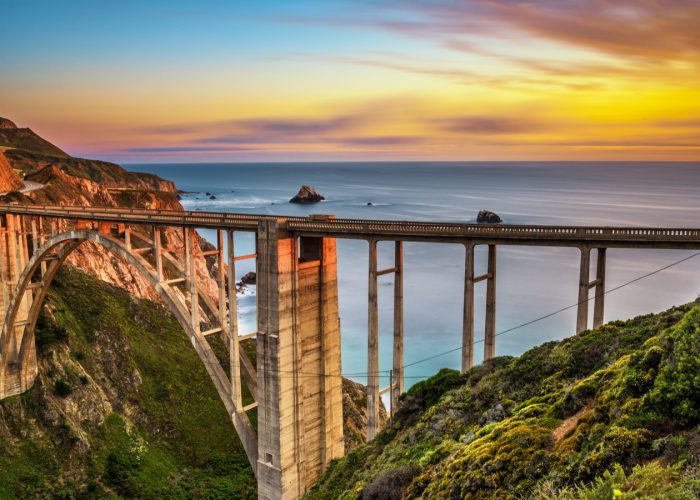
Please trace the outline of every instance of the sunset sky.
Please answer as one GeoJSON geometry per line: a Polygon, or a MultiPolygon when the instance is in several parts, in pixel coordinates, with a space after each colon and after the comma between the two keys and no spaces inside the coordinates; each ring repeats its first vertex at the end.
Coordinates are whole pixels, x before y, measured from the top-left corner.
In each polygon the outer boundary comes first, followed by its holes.
{"type": "Polygon", "coordinates": [[[30,127],[72,154],[125,162],[393,160],[596,160],[700,160],[700,0],[573,0],[251,1],[34,1],[4,2],[1,9],[3,45],[0,49],[0,115],[30,127]]]}

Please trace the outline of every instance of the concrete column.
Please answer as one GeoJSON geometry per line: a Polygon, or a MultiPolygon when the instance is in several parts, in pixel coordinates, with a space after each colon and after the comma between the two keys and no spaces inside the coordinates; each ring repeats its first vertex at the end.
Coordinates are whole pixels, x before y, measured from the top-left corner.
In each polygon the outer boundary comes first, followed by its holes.
{"type": "Polygon", "coordinates": [[[474,359],[474,246],[471,242],[464,245],[466,251],[465,260],[465,265],[463,317],[462,346],[461,370],[463,373],[472,368],[474,359]]]}
{"type": "Polygon", "coordinates": [[[258,460],[257,471],[259,498],[299,498],[306,492],[331,460],[343,455],[342,406],[342,392],[340,368],[340,337],[337,304],[337,286],[335,241],[331,239],[301,238],[301,252],[297,252],[295,237],[286,232],[284,219],[259,221],[257,245],[258,334],[257,343],[258,460]]]}
{"type": "Polygon", "coordinates": [[[322,254],[320,270],[321,298],[321,331],[323,359],[322,407],[324,408],[324,428],[325,442],[323,446],[322,471],[335,458],[342,457],[345,453],[342,393],[341,352],[341,333],[338,303],[337,261],[336,244],[335,238],[323,238],[322,254]]]}
{"type": "Polygon", "coordinates": [[[489,361],[495,357],[496,312],[496,245],[489,245],[488,260],[486,300],[486,310],[484,346],[484,362],[489,361]]]}
{"type": "Polygon", "coordinates": [[[157,226],[153,226],[153,233],[154,255],[156,266],[156,271],[158,283],[159,282],[163,281],[162,251],[161,234],[161,229],[157,226]]]}
{"type": "Polygon", "coordinates": [[[577,316],[576,333],[580,333],[588,328],[588,305],[589,293],[590,271],[590,248],[586,247],[580,249],[581,253],[580,272],[579,284],[578,301],[577,316]]]}
{"type": "Polygon", "coordinates": [[[380,396],[379,387],[379,362],[378,339],[378,304],[377,281],[377,240],[369,240],[369,271],[368,294],[368,337],[367,394],[368,416],[368,428],[367,435],[368,439],[373,439],[379,429],[379,400],[380,396]]]}
{"type": "Polygon", "coordinates": [[[199,299],[196,287],[197,278],[195,257],[196,239],[196,228],[188,228],[187,239],[189,242],[189,260],[188,264],[189,270],[189,285],[190,293],[191,315],[191,322],[195,331],[200,331],[201,327],[199,316],[199,299]]]}
{"type": "Polygon", "coordinates": [[[597,328],[603,325],[604,321],[605,284],[606,268],[606,248],[597,248],[597,261],[596,280],[594,306],[593,327],[597,328]]]}
{"type": "Polygon", "coordinates": [[[391,413],[393,414],[398,406],[398,399],[400,394],[404,392],[404,319],[403,296],[403,245],[401,241],[396,241],[394,261],[395,268],[394,277],[394,324],[392,378],[391,383],[391,413]]]}
{"type": "MultiPolygon", "coordinates": [[[[240,360],[240,347],[238,335],[237,310],[237,303],[235,277],[235,267],[234,236],[232,230],[227,230],[228,261],[227,292],[228,298],[228,319],[227,332],[229,343],[230,378],[232,387],[231,395],[234,405],[237,410],[242,409],[242,394],[240,360]]],[[[225,302],[220,302],[220,307],[225,308],[225,302]]]]}
{"type": "Polygon", "coordinates": [[[191,276],[190,271],[191,271],[190,266],[191,257],[192,249],[192,243],[190,237],[190,229],[186,225],[183,229],[183,242],[184,246],[183,263],[183,267],[185,274],[186,284],[189,285],[191,276]]]}

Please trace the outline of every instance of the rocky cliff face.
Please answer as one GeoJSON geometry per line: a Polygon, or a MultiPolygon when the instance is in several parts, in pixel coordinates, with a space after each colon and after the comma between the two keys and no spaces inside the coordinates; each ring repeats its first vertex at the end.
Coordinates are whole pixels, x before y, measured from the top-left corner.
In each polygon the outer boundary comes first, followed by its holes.
{"type": "MultiPolygon", "coordinates": [[[[5,154],[11,168],[24,172],[27,180],[41,184],[42,188],[23,195],[14,192],[4,197],[4,201],[13,201],[18,203],[182,210],[176,194],[177,190],[174,184],[155,175],[130,172],[113,163],[75,158],[69,156],[40,138],[20,145],[29,149],[20,149],[16,141],[12,143],[0,133],[0,145],[16,148],[6,150],[5,154]],[[47,154],[59,151],[61,155],[47,154]],[[55,151],[44,144],[54,147],[55,151]]],[[[96,276],[104,281],[123,288],[138,297],[158,300],[157,294],[140,274],[120,258],[107,252],[91,243],[85,243],[69,257],[69,263],[96,276]]],[[[196,264],[202,287],[213,299],[217,294],[217,286],[212,277],[211,265],[203,258],[198,258],[196,264]]],[[[183,240],[180,230],[169,228],[163,232],[163,243],[166,248],[183,248],[183,240]]],[[[198,243],[208,247],[206,242],[200,239],[198,243]]],[[[146,232],[150,228],[139,228],[146,232]]]]}
{"type": "Polygon", "coordinates": [[[22,186],[22,181],[16,173],[0,148],[0,193],[9,192],[20,189],[22,186]]]}

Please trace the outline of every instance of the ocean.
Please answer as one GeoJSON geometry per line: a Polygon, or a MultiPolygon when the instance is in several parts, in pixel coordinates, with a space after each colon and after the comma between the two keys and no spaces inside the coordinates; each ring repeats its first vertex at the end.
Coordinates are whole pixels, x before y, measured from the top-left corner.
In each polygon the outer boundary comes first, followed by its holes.
{"type": "MultiPolygon", "coordinates": [[[[128,169],[154,173],[173,181],[186,192],[181,203],[188,210],[287,215],[334,214],[338,217],[464,222],[474,222],[480,208],[495,211],[506,223],[521,224],[700,227],[700,163],[588,162],[474,162],[422,163],[325,163],[128,165],[128,169]],[[311,184],[327,199],[311,206],[287,203],[302,184],[311,184]]],[[[465,249],[459,245],[408,243],[404,244],[405,362],[409,364],[460,347],[465,249]]],[[[577,302],[579,253],[577,249],[503,246],[498,249],[496,332],[502,332],[577,302]]],[[[367,370],[367,242],[340,239],[337,244],[343,373],[361,373],[367,370]]],[[[605,320],[625,319],[694,300],[700,291],[700,256],[606,295],[605,320]]],[[[574,334],[576,309],[572,308],[557,315],[511,331],[497,338],[496,355],[517,355],[534,346],[574,334]]],[[[611,288],[694,253],[686,250],[610,250],[607,262],[607,289],[611,288]]],[[[391,369],[393,277],[389,275],[379,277],[380,370],[391,369]]],[[[441,367],[460,368],[460,352],[454,351],[406,368],[406,386],[435,373],[441,367]]],[[[241,334],[255,331],[255,300],[253,287],[239,298],[241,334]]],[[[475,340],[483,339],[485,282],[476,285],[475,340]]],[[[254,252],[252,235],[236,232],[236,254],[254,252]]],[[[392,267],[393,243],[379,243],[379,268],[392,267]]],[[[476,256],[476,274],[485,273],[486,251],[478,246],[476,256]]],[[[237,268],[238,277],[254,268],[254,261],[243,261],[237,268]]],[[[483,344],[476,344],[476,363],[481,361],[483,344]]],[[[201,231],[206,238],[213,238],[213,232],[201,231]]],[[[350,376],[363,384],[364,376],[350,376]]]]}

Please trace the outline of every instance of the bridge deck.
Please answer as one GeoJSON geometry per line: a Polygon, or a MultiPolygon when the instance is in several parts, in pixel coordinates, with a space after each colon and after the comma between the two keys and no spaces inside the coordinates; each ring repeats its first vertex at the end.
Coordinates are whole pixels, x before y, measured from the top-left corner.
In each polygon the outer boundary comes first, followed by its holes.
{"type": "Polygon", "coordinates": [[[91,220],[137,224],[146,224],[182,226],[243,231],[256,231],[260,220],[285,219],[288,231],[304,236],[321,236],[343,238],[435,242],[440,243],[462,243],[469,241],[478,244],[528,245],[543,246],[588,246],[597,247],[700,249],[700,229],[692,228],[577,226],[485,224],[464,224],[445,222],[426,222],[387,220],[341,219],[318,220],[312,217],[297,217],[194,211],[156,210],[67,206],[0,204],[0,213],[48,217],[77,220],[91,220]]]}

